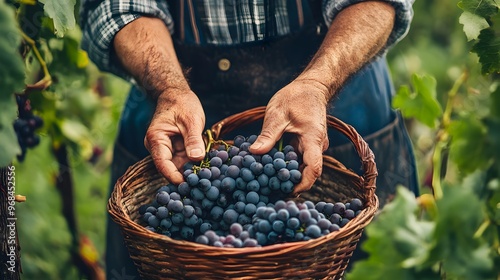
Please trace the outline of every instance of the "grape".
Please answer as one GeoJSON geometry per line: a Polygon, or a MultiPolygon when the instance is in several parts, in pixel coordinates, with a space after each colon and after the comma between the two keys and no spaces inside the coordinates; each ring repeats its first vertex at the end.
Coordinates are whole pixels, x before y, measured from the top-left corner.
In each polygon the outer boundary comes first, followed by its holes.
{"type": "Polygon", "coordinates": [[[221,185],[221,190],[225,191],[226,192],[231,192],[235,190],[236,184],[234,179],[230,177],[226,177],[222,180],[221,185]]]}
{"type": "Polygon", "coordinates": [[[225,175],[234,179],[238,178],[240,175],[240,168],[238,166],[234,165],[229,165],[225,173],[225,175]]]}
{"type": "Polygon", "coordinates": [[[362,209],[363,208],[363,204],[361,200],[357,198],[355,198],[351,200],[350,205],[350,209],[351,209],[356,212],[357,211],[362,209]]]}
{"type": "Polygon", "coordinates": [[[249,168],[253,173],[253,174],[257,176],[263,173],[263,169],[264,167],[262,163],[258,162],[254,162],[252,163],[251,164],[249,168]]]}
{"type": "Polygon", "coordinates": [[[219,196],[219,189],[217,187],[211,186],[207,192],[205,194],[206,198],[212,201],[216,201],[219,196]]]}
{"type": "Polygon", "coordinates": [[[344,213],[345,218],[349,219],[350,220],[354,218],[355,217],[355,213],[352,209],[348,209],[346,210],[345,211],[345,215],[344,213]]]}
{"type": "Polygon", "coordinates": [[[242,146],[240,145],[246,141],[246,138],[245,137],[241,135],[237,135],[233,140],[234,146],[238,147],[242,146]]]}
{"type": "Polygon", "coordinates": [[[280,158],[277,158],[273,160],[273,165],[275,170],[277,171],[283,168],[286,168],[286,164],[284,160],[280,158]]]}
{"type": "Polygon", "coordinates": [[[214,157],[212,157],[209,162],[211,167],[216,167],[220,168],[222,166],[223,162],[221,158],[216,156],[214,157]]]}
{"type": "Polygon", "coordinates": [[[280,187],[281,191],[286,194],[292,193],[293,191],[294,186],[292,182],[290,181],[283,181],[285,182],[281,182],[280,187]]]}
{"type": "Polygon", "coordinates": [[[228,155],[227,151],[223,150],[224,151],[218,151],[217,153],[217,157],[218,157],[223,161],[221,162],[226,162],[229,158],[229,153],[228,155]]]}
{"type": "Polygon", "coordinates": [[[289,212],[285,209],[279,209],[277,212],[277,219],[285,222],[286,221],[290,218],[290,216],[289,212]]]}
{"type": "Polygon", "coordinates": [[[181,229],[181,236],[186,240],[192,240],[194,236],[194,232],[193,228],[187,226],[183,226],[181,229]]]}
{"type": "Polygon", "coordinates": [[[251,170],[245,167],[243,167],[240,171],[240,176],[244,181],[249,182],[255,178],[255,177],[251,170]]]}
{"type": "Polygon", "coordinates": [[[201,201],[205,196],[203,192],[204,191],[202,191],[198,188],[192,188],[190,192],[191,196],[194,200],[201,201]]]}
{"type": "Polygon", "coordinates": [[[276,177],[281,181],[284,182],[289,180],[290,178],[290,172],[289,170],[285,168],[281,168],[277,173],[276,177]]]}
{"type": "Polygon", "coordinates": [[[294,217],[290,218],[287,222],[287,226],[288,228],[293,229],[295,230],[300,228],[300,223],[299,219],[298,219],[294,217]]]}
{"type": "Polygon", "coordinates": [[[336,213],[342,216],[343,215],[344,215],[346,209],[344,203],[338,202],[334,204],[334,213],[336,213]]]}
{"type": "Polygon", "coordinates": [[[243,157],[241,156],[237,155],[231,158],[231,165],[233,165],[239,168],[242,168],[243,167],[242,160],[243,162],[243,157]]]}
{"type": "Polygon", "coordinates": [[[322,212],[323,212],[324,208],[326,204],[326,202],[321,201],[317,203],[316,202],[315,208],[317,211],[322,212]]]}
{"type": "Polygon", "coordinates": [[[185,225],[192,227],[196,226],[200,221],[198,217],[199,216],[193,215],[189,216],[191,217],[185,217],[184,220],[185,225]]]}
{"type": "Polygon", "coordinates": [[[173,200],[181,200],[181,197],[179,193],[177,192],[171,192],[170,195],[170,199],[173,200]]]}
{"type": "Polygon", "coordinates": [[[344,227],[350,220],[347,218],[342,218],[342,220],[341,220],[339,225],[340,227],[344,227]]]}
{"type": "Polygon", "coordinates": [[[244,203],[246,202],[239,201],[234,204],[234,210],[240,214],[244,213],[246,204],[244,203]]]}
{"type": "Polygon", "coordinates": [[[247,137],[246,141],[252,144],[256,141],[257,137],[257,135],[251,135],[247,137]]]}
{"type": "Polygon", "coordinates": [[[290,152],[292,152],[296,149],[292,148],[294,147],[292,146],[288,144],[289,145],[285,145],[283,148],[283,152],[285,155],[289,153],[290,152]]]}
{"type": "Polygon", "coordinates": [[[281,186],[281,184],[280,180],[276,177],[271,177],[268,184],[270,189],[275,191],[280,190],[281,186]]]}
{"type": "Polygon", "coordinates": [[[158,208],[157,211],[156,215],[159,219],[163,219],[168,217],[169,213],[169,211],[166,207],[162,206],[158,208]]]}
{"type": "Polygon", "coordinates": [[[251,191],[247,193],[246,198],[247,203],[251,203],[256,204],[259,202],[260,198],[260,197],[258,193],[254,191],[251,191]]]}
{"type": "Polygon", "coordinates": [[[228,154],[230,158],[235,158],[233,157],[237,156],[240,151],[238,147],[234,146],[230,146],[228,149],[228,154]]]}
{"type": "Polygon", "coordinates": [[[165,205],[169,203],[170,199],[170,195],[165,191],[160,191],[162,192],[158,192],[156,196],[156,201],[161,205],[165,205]]]}
{"type": "Polygon", "coordinates": [[[299,169],[299,165],[298,161],[294,160],[290,160],[287,164],[286,168],[290,170],[297,170],[299,169]]]}
{"type": "Polygon", "coordinates": [[[198,184],[200,189],[204,192],[207,192],[210,188],[212,185],[210,180],[204,178],[199,180],[199,184],[198,184]]]}
{"type": "Polygon", "coordinates": [[[241,224],[237,223],[232,223],[230,227],[230,233],[236,237],[239,237],[242,232],[243,232],[243,228],[241,224]]]}
{"type": "Polygon", "coordinates": [[[181,213],[175,213],[171,218],[174,225],[179,225],[183,224],[184,220],[184,215],[181,213]]]}
{"type": "Polygon", "coordinates": [[[342,221],[342,217],[339,214],[335,213],[331,215],[329,219],[331,223],[336,224],[338,224],[339,226],[341,219],[342,221]]]}
{"type": "Polygon", "coordinates": [[[199,182],[199,178],[197,174],[191,173],[193,174],[188,175],[188,177],[186,179],[187,182],[191,187],[195,187],[198,183],[199,182]]]}
{"type": "Polygon", "coordinates": [[[211,209],[210,214],[210,218],[215,221],[221,221],[224,213],[224,209],[222,207],[218,206],[215,206],[211,209]]]}
{"type": "Polygon", "coordinates": [[[205,245],[209,245],[209,241],[208,237],[207,237],[204,235],[199,235],[196,239],[196,243],[202,244],[205,245]]]}
{"type": "Polygon", "coordinates": [[[285,229],[285,225],[283,221],[281,220],[275,220],[272,224],[272,229],[277,233],[283,233],[285,229]]]}
{"type": "Polygon", "coordinates": [[[263,170],[264,174],[270,177],[274,175],[275,175],[276,171],[274,167],[273,163],[269,163],[265,165],[264,164],[264,168],[263,170]]]}
{"type": "Polygon", "coordinates": [[[157,213],[157,208],[156,208],[153,206],[149,206],[146,210],[146,212],[148,212],[154,215],[157,213]]]}
{"type": "Polygon", "coordinates": [[[145,222],[148,222],[148,219],[152,216],[154,216],[152,213],[148,212],[146,212],[142,217],[145,222]]]}
{"type": "Polygon", "coordinates": [[[156,228],[160,225],[160,221],[156,216],[152,215],[148,218],[147,222],[148,220],[148,225],[154,228],[156,228]]]}
{"type": "Polygon", "coordinates": [[[191,188],[187,182],[181,182],[178,187],[178,191],[181,196],[187,196],[190,192],[191,188]]]}
{"type": "Polygon", "coordinates": [[[249,203],[245,205],[244,213],[249,216],[251,217],[252,216],[256,213],[256,209],[257,209],[256,205],[252,203],[249,203]]]}
{"type": "Polygon", "coordinates": [[[162,228],[167,230],[172,226],[172,222],[170,218],[166,218],[161,220],[160,225],[162,228]]]}
{"type": "Polygon", "coordinates": [[[250,191],[257,192],[260,190],[260,185],[258,181],[254,179],[254,180],[249,181],[246,186],[246,190],[250,191]]]}
{"type": "Polygon", "coordinates": [[[311,225],[306,228],[305,233],[306,235],[312,237],[312,238],[316,238],[321,236],[321,230],[319,226],[315,225],[311,225]]]}
{"type": "Polygon", "coordinates": [[[183,205],[181,201],[177,200],[170,200],[168,204],[167,203],[167,208],[171,211],[177,212],[181,212],[184,206],[183,205]]]}
{"type": "Polygon", "coordinates": [[[212,177],[212,173],[210,169],[208,168],[202,168],[198,173],[199,178],[202,179],[210,179],[212,177]]]}
{"type": "Polygon", "coordinates": [[[212,184],[213,186],[213,181],[220,177],[221,173],[220,169],[219,168],[215,166],[212,166],[210,167],[211,177],[208,179],[212,180],[212,184]]]}
{"type": "Polygon", "coordinates": [[[288,161],[294,160],[296,161],[298,157],[296,153],[293,151],[289,151],[289,152],[285,154],[285,160],[288,161]]]}
{"type": "Polygon", "coordinates": [[[195,211],[194,207],[190,205],[185,205],[183,209],[182,208],[182,212],[185,218],[188,218],[192,216],[193,214],[194,216],[195,211]]]}
{"type": "Polygon", "coordinates": [[[279,159],[284,160],[285,158],[285,154],[282,152],[279,151],[277,152],[273,155],[273,158],[274,160],[279,159]]]}
{"type": "Polygon", "coordinates": [[[265,166],[267,164],[272,163],[273,159],[273,157],[268,154],[263,154],[265,155],[262,155],[261,159],[261,163],[265,166]]]}
{"type": "Polygon", "coordinates": [[[230,210],[226,210],[223,215],[223,219],[227,224],[231,224],[236,222],[239,214],[234,210],[232,209],[228,209],[230,210]]]}
{"type": "Polygon", "coordinates": [[[272,227],[269,221],[267,220],[261,219],[263,220],[258,221],[257,226],[258,231],[264,233],[269,233],[272,229],[272,227]]]}
{"type": "Polygon", "coordinates": [[[296,184],[300,182],[301,180],[302,175],[300,171],[296,170],[290,170],[289,172],[290,176],[289,178],[292,183],[296,184]]]}

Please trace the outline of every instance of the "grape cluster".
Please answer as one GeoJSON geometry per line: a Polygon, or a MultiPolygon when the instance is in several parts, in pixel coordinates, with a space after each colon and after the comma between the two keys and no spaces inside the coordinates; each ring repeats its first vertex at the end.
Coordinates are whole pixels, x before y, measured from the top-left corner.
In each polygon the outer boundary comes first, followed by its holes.
{"type": "Polygon", "coordinates": [[[19,145],[21,148],[21,153],[17,157],[18,161],[23,161],[25,157],[28,148],[32,148],[38,145],[40,141],[39,136],[35,133],[36,129],[43,127],[43,119],[38,116],[33,114],[30,103],[29,99],[24,96],[17,95],[16,99],[18,107],[18,119],[15,120],[14,125],[14,129],[16,133],[19,145]]]}
{"type": "Polygon", "coordinates": [[[249,152],[249,146],[258,138],[255,134],[246,138],[240,135],[234,138],[233,145],[218,141],[219,146],[210,148],[205,159],[200,164],[186,163],[183,174],[185,181],[178,185],[169,184],[160,188],[153,203],[139,208],[140,213],[149,230],[166,235],[175,239],[186,240],[218,247],[252,247],[268,245],[276,243],[306,240],[332,232],[343,226],[361,210],[363,204],[358,200],[353,200],[349,204],[320,202],[315,205],[311,202],[297,203],[291,200],[284,202],[301,178],[298,156],[290,144],[279,150],[275,148],[263,155],[255,155],[249,152]]]}

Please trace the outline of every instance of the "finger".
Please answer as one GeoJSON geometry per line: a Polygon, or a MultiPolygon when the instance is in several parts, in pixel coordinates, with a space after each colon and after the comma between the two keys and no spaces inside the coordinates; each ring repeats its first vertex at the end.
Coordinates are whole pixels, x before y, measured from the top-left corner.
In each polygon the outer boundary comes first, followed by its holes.
{"type": "Polygon", "coordinates": [[[204,158],[205,154],[205,144],[203,140],[202,135],[204,127],[204,123],[203,119],[192,117],[186,120],[184,125],[179,125],[179,129],[182,135],[187,156],[192,161],[200,161],[204,158]]]}
{"type": "Polygon", "coordinates": [[[250,152],[256,154],[261,154],[265,153],[269,151],[274,147],[276,143],[282,136],[284,132],[288,122],[284,122],[282,118],[274,117],[268,118],[266,113],[264,121],[262,130],[260,134],[257,138],[255,142],[249,147],[250,152]]]}
{"type": "Polygon", "coordinates": [[[313,145],[306,141],[305,147],[303,150],[303,162],[302,179],[299,184],[296,185],[294,189],[294,193],[297,194],[301,192],[309,190],[317,179],[322,173],[323,160],[322,155],[323,144],[313,145]]]}
{"type": "Polygon", "coordinates": [[[171,143],[170,139],[166,136],[162,141],[151,141],[145,140],[145,142],[149,148],[150,153],[157,169],[169,182],[177,184],[181,183],[183,180],[183,175],[179,171],[175,164],[172,161],[172,156],[171,143]]]}

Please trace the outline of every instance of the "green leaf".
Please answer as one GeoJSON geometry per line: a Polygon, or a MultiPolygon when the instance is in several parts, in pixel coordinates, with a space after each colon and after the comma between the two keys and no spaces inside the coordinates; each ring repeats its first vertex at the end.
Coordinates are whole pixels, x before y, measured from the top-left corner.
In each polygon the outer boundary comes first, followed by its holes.
{"type": "Polygon", "coordinates": [[[460,171],[466,174],[470,173],[478,169],[482,169],[490,166],[491,154],[488,148],[488,143],[487,139],[488,131],[487,127],[476,117],[472,115],[464,115],[450,124],[448,131],[452,138],[450,149],[450,157],[457,165],[460,171]]]}
{"type": "Polygon", "coordinates": [[[490,27],[482,30],[479,35],[477,43],[472,47],[471,51],[475,53],[479,56],[479,60],[482,65],[481,69],[482,73],[486,75],[497,72],[500,72],[500,14],[498,14],[493,18],[492,18],[490,23],[490,27]]]}
{"type": "Polygon", "coordinates": [[[499,6],[495,0],[463,0],[458,3],[458,6],[463,10],[479,16],[485,18],[487,18],[497,13],[498,11],[499,6]]]}
{"type": "Polygon", "coordinates": [[[55,35],[59,37],[63,37],[66,32],[71,29],[75,28],[76,24],[74,13],[74,8],[77,0],[40,0],[40,2],[44,4],[44,10],[47,14],[52,19],[54,23],[55,35]]]}
{"type": "Polygon", "coordinates": [[[489,27],[489,25],[485,18],[466,11],[460,16],[459,21],[464,27],[463,29],[465,34],[466,34],[468,41],[474,40],[478,38],[480,31],[484,29],[489,27]]]}
{"type": "Polygon", "coordinates": [[[13,95],[9,97],[5,98],[0,98],[0,116],[0,166],[2,167],[6,166],[10,163],[14,156],[21,152],[18,142],[16,134],[13,127],[13,121],[17,116],[17,105],[15,99],[13,95]]]}
{"type": "Polygon", "coordinates": [[[8,165],[16,154],[20,153],[20,150],[15,132],[13,128],[13,123],[17,116],[17,105],[14,97],[14,93],[22,90],[24,86],[25,73],[24,68],[24,64],[21,57],[18,52],[18,47],[20,44],[21,39],[14,15],[14,10],[3,1],[0,1],[0,34],[2,34],[2,40],[0,40],[0,127],[0,166],[4,166],[8,165]]]}
{"type": "Polygon", "coordinates": [[[20,33],[14,17],[14,10],[2,0],[0,3],[0,34],[2,34],[2,38],[0,41],[0,90],[0,96],[10,95],[23,89],[25,74],[23,61],[18,51],[18,46],[20,45],[21,39],[20,33]]]}
{"type": "Polygon", "coordinates": [[[361,246],[369,255],[368,259],[354,263],[353,270],[345,277],[348,279],[439,279],[438,275],[433,272],[429,269],[422,266],[428,258],[428,255],[433,246],[431,239],[435,225],[431,221],[417,220],[417,214],[418,206],[414,195],[410,191],[403,187],[399,187],[395,199],[386,205],[381,212],[366,229],[367,240],[361,246]]]}
{"type": "Polygon", "coordinates": [[[429,127],[434,128],[437,120],[442,115],[442,108],[436,98],[436,81],[434,77],[427,75],[422,76],[414,74],[412,77],[412,84],[414,92],[411,92],[410,88],[406,86],[402,86],[394,97],[393,102],[393,107],[398,108],[402,111],[403,116],[407,118],[413,117],[429,127]]]}
{"type": "MultiPolygon", "coordinates": [[[[457,185],[443,185],[443,198],[437,201],[437,205],[439,214],[436,223],[436,227],[434,239],[436,246],[432,252],[435,257],[442,260],[444,270],[451,279],[492,279],[490,274],[493,265],[488,244],[485,240],[474,236],[479,227],[485,218],[485,214],[482,202],[474,191],[475,186],[457,185]]],[[[466,183],[469,184],[474,181],[480,183],[482,179],[479,173],[473,173],[471,178],[471,182],[466,183]]]]}

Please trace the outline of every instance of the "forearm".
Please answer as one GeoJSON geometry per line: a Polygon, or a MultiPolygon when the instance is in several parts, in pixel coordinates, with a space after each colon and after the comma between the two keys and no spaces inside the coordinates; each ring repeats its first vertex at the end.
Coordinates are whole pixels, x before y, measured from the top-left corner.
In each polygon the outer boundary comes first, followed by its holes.
{"type": "Polygon", "coordinates": [[[189,87],[177,58],[170,33],[162,20],[156,18],[142,17],[130,23],[120,30],[116,35],[113,43],[115,52],[119,61],[122,65],[135,79],[153,99],[157,99],[162,93],[165,93],[172,89],[183,91],[189,91],[189,87]]]}
{"type": "Polygon", "coordinates": [[[327,102],[337,93],[348,78],[365,64],[371,60],[384,46],[393,28],[395,17],[395,12],[393,7],[383,2],[371,1],[356,4],[348,7],[338,14],[332,23],[320,48],[304,71],[297,79],[313,80],[319,87],[323,87],[327,93],[325,97],[325,102],[327,102]]]}

